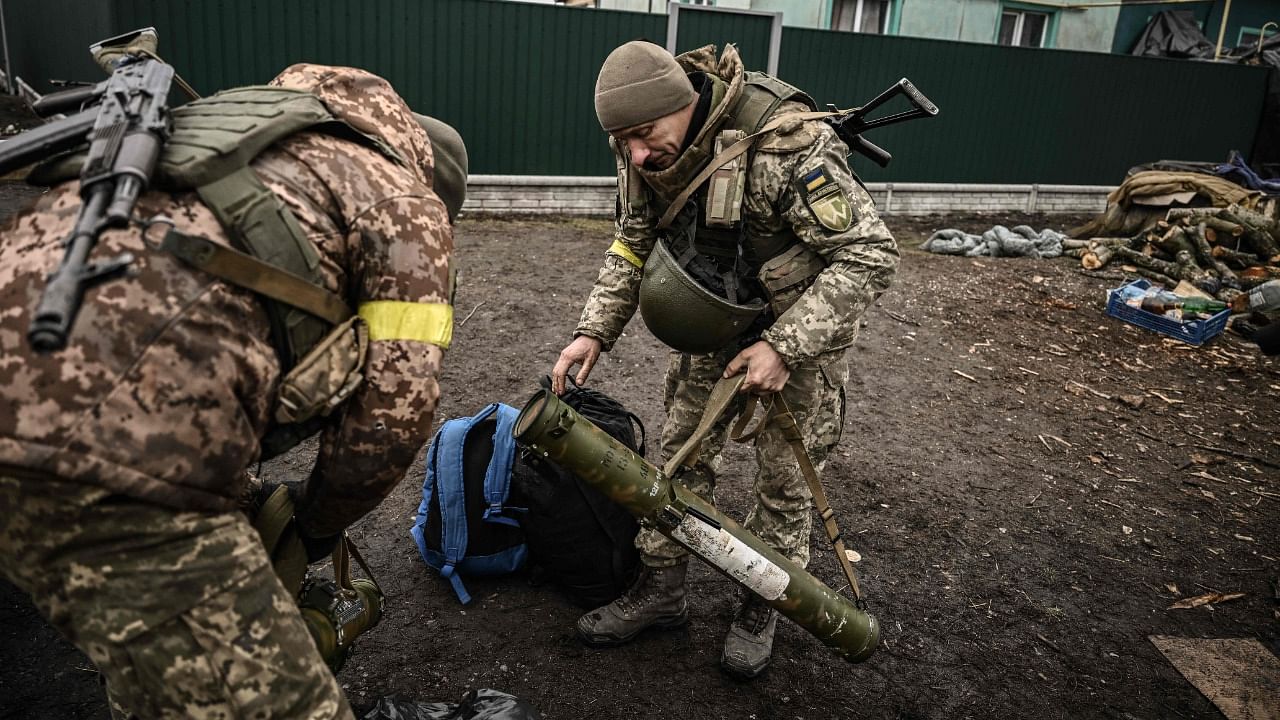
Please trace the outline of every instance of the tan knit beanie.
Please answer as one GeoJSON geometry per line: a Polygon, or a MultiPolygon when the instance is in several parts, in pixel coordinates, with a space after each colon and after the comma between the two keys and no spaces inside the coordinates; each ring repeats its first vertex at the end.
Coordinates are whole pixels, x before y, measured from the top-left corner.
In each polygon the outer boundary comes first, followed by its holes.
{"type": "Polygon", "coordinates": [[[631,41],[613,50],[602,65],[595,87],[595,106],[599,122],[607,133],[650,121],[680,110],[698,97],[684,71],[664,48],[652,43],[643,41],[631,41]]]}

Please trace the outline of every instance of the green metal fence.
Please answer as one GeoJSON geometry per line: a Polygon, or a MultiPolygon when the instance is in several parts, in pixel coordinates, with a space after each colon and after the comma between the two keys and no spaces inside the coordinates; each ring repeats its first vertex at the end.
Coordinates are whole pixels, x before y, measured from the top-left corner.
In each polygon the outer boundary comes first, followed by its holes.
{"type": "MultiPolygon", "coordinates": [[[[289,63],[303,61],[360,66],[387,77],[414,108],[455,124],[467,140],[475,173],[603,176],[613,172],[604,137],[595,120],[591,98],[597,67],[612,48],[637,37],[665,44],[667,16],[482,0],[43,0],[6,5],[12,61],[17,74],[43,92],[50,78],[94,80],[102,75],[89,63],[86,48],[91,41],[150,24],[161,32],[161,53],[201,92],[266,81],[289,63]]],[[[859,170],[868,181],[1113,184],[1134,164],[1158,159],[1223,160],[1231,148],[1249,152],[1259,122],[1267,71],[1261,68],[785,28],[778,74],[825,103],[857,105],[900,77],[910,77],[942,110],[941,116],[875,132],[869,137],[896,155],[887,171],[859,161],[859,170]]],[[[765,68],[769,26],[761,18],[682,12],[681,50],[696,42],[738,42],[749,69],[765,68]]]]}

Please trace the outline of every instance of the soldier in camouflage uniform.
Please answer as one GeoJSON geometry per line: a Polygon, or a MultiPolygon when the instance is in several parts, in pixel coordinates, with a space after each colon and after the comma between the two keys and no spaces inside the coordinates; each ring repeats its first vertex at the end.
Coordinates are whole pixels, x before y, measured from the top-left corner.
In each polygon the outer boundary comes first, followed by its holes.
{"type": "MultiPolygon", "coordinates": [[[[138,228],[106,231],[93,256],[136,255],[133,274],[89,290],[65,352],[35,355],[24,338],[47,274],[57,265],[80,203],[75,181],[52,189],[0,233],[0,429],[0,572],[32,596],[44,616],[93,660],[105,678],[114,713],[149,718],[352,718],[352,712],[307,631],[292,596],[279,582],[257,533],[236,507],[269,428],[283,369],[261,297],[188,266],[148,242],[138,228]]],[[[295,64],[271,83],[313,94],[349,130],[340,136],[316,126],[276,142],[252,160],[250,168],[294,216],[318,253],[323,286],[344,298],[366,322],[370,338],[362,385],[323,424],[318,463],[300,493],[295,520],[312,561],[327,555],[344,529],[376,506],[402,477],[428,435],[439,394],[438,377],[451,326],[449,265],[452,246],[451,218],[461,204],[464,176],[443,184],[427,132],[387,82],[362,70],[295,64]],[[372,141],[354,142],[351,129],[372,141]]],[[[169,216],[177,230],[228,245],[228,232],[195,193],[148,192],[138,202],[137,217],[169,216]]]]}
{"type": "MultiPolygon", "coordinates": [[[[570,343],[561,354],[552,375],[558,391],[568,371],[581,364],[576,380],[583,383],[602,351],[610,349],[639,305],[654,335],[697,340],[716,335],[734,338],[711,352],[672,352],[664,386],[667,420],[660,439],[663,456],[668,459],[693,435],[713,386],[720,378],[746,372],[744,393],[781,393],[796,416],[813,462],[818,469],[841,436],[847,348],[855,341],[859,316],[888,287],[898,262],[896,244],[847,164],[848,149],[827,124],[800,114],[815,108],[802,92],[764,74],[745,72],[735,48],[729,45],[718,59],[711,45],[675,58],[653,44],[632,41],[614,51],[605,62],[596,85],[596,108],[603,128],[610,133],[618,161],[619,194],[616,233],[570,343]],[[673,304],[649,313],[640,289],[660,239],[673,237],[658,226],[664,211],[730,141],[759,132],[746,159],[739,197],[717,195],[716,176],[691,196],[697,205],[693,242],[700,252],[719,253],[740,283],[790,276],[767,292],[768,307],[747,333],[725,332],[723,327],[680,327],[683,313],[673,304]],[[735,225],[724,217],[737,202],[742,209],[735,225]]],[[[584,615],[576,626],[581,639],[594,646],[627,642],[645,628],[681,625],[687,618],[685,591],[686,550],[648,527],[636,538],[645,566],[637,583],[615,602],[584,615]]],[[[804,567],[809,559],[811,493],[780,430],[771,424],[756,439],[755,505],[744,524],[772,547],[804,567]]],[[[776,612],[748,593],[726,637],[721,666],[734,675],[753,678],[765,669],[771,656],[776,612]]],[[[716,473],[729,422],[744,402],[727,412],[677,479],[713,503],[716,473]]]]}

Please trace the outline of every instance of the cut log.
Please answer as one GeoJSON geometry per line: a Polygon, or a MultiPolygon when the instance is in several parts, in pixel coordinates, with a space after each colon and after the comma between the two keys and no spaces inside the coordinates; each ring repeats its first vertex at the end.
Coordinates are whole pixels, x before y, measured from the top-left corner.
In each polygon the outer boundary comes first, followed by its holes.
{"type": "Polygon", "coordinates": [[[1082,248],[1068,248],[1063,250],[1063,255],[1069,257],[1080,259],[1088,252],[1087,248],[1080,247],[1082,248]]]}
{"type": "Polygon", "coordinates": [[[1179,276],[1179,268],[1177,263],[1156,259],[1134,250],[1127,248],[1118,248],[1114,251],[1114,255],[1139,268],[1159,273],[1171,278],[1179,276]]]}
{"type": "Polygon", "coordinates": [[[1106,265],[1110,261],[1115,247],[1103,244],[1093,243],[1081,257],[1081,264],[1085,269],[1096,270],[1106,265]]]}
{"type": "Polygon", "coordinates": [[[1173,226],[1162,236],[1158,240],[1156,244],[1160,249],[1171,257],[1176,257],[1179,252],[1187,251],[1190,252],[1194,250],[1193,244],[1186,236],[1186,229],[1180,226],[1173,226]]]}
{"type": "Polygon", "coordinates": [[[1228,212],[1243,224],[1266,231],[1274,237],[1280,229],[1275,219],[1261,213],[1234,203],[1227,208],[1228,212]]]}
{"type": "Polygon", "coordinates": [[[1261,259],[1255,254],[1240,252],[1220,244],[1213,247],[1212,252],[1213,256],[1223,261],[1241,268],[1245,268],[1261,264],[1261,259]]]}
{"type": "Polygon", "coordinates": [[[1167,211],[1165,220],[1171,224],[1183,221],[1196,222],[1200,222],[1203,217],[1210,216],[1216,216],[1223,212],[1225,208],[1217,207],[1209,207],[1205,208],[1172,208],[1167,211]]]}
{"type": "Polygon", "coordinates": [[[1136,267],[1137,274],[1162,285],[1166,287],[1172,287],[1176,285],[1178,281],[1154,270],[1142,267],[1136,267]]]}
{"type": "Polygon", "coordinates": [[[1065,252],[1067,250],[1075,250],[1084,249],[1088,247],[1090,241],[1085,239],[1075,239],[1068,238],[1061,241],[1065,252]]]}
{"type": "Polygon", "coordinates": [[[1178,270],[1176,277],[1186,280],[1207,293],[1214,294],[1220,289],[1220,283],[1217,277],[1205,270],[1196,263],[1194,253],[1184,251],[1179,253],[1176,259],[1178,270]]]}
{"type": "Polygon", "coordinates": [[[1229,222],[1241,225],[1243,229],[1242,237],[1256,253],[1265,258],[1270,258],[1280,254],[1280,244],[1273,233],[1274,223],[1266,216],[1233,205],[1228,209],[1219,214],[1220,218],[1229,222]]]}
{"type": "Polygon", "coordinates": [[[1221,260],[1214,256],[1207,237],[1209,230],[1203,222],[1187,229],[1185,233],[1195,248],[1197,257],[1200,263],[1210,265],[1218,276],[1222,287],[1239,289],[1240,283],[1234,272],[1221,260]]]}
{"type": "Polygon", "coordinates": [[[1244,229],[1241,225],[1225,220],[1219,217],[1214,216],[1212,217],[1202,217],[1201,220],[1207,228],[1211,228],[1218,233],[1227,235],[1233,238],[1238,238],[1243,235],[1244,229]]]}

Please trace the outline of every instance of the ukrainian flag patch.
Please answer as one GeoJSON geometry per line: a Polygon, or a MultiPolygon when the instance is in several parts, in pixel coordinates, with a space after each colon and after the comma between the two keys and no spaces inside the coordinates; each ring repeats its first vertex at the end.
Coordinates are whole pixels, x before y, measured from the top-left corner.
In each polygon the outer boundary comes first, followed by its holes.
{"type": "Polygon", "coordinates": [[[803,201],[821,225],[831,231],[843,232],[849,229],[857,218],[851,202],[843,189],[825,166],[819,166],[801,176],[795,183],[803,201]]]}
{"type": "Polygon", "coordinates": [[[803,177],[802,182],[805,188],[806,194],[813,194],[825,186],[833,182],[824,165],[811,171],[803,177]]]}

